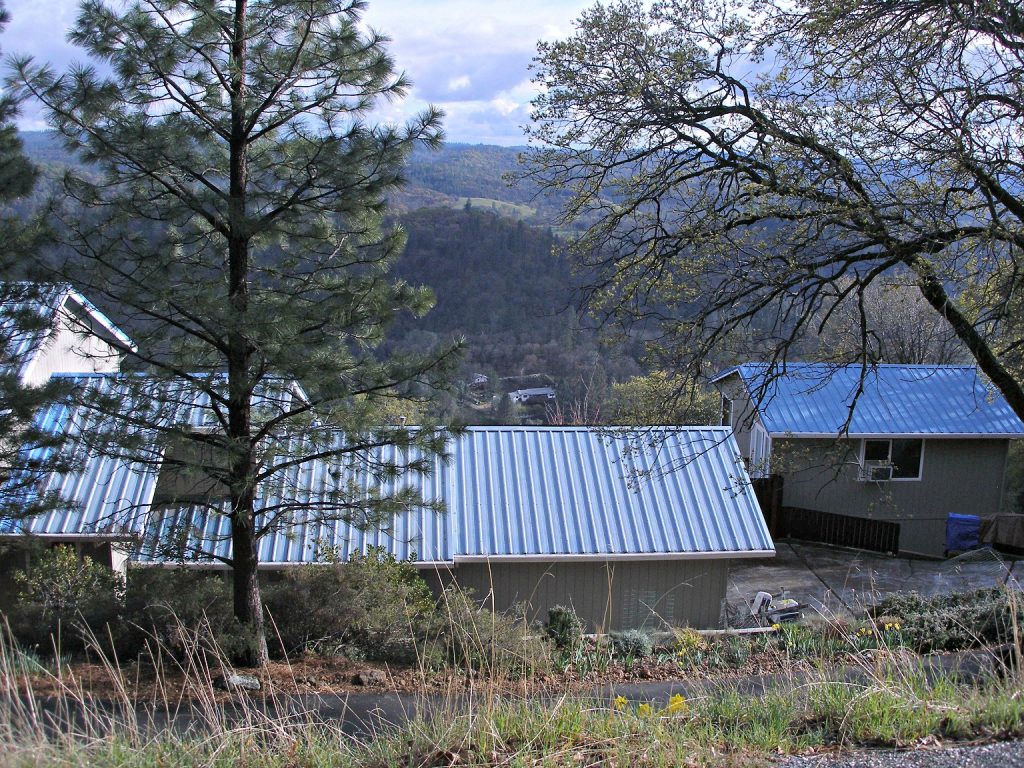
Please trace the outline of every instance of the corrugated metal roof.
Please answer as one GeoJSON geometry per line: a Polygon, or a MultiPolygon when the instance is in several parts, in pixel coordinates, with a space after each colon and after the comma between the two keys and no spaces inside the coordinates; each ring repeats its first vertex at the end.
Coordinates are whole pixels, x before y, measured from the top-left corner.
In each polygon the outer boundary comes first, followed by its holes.
{"type": "MultiPolygon", "coordinates": [[[[159,471],[152,463],[128,461],[124,456],[93,454],[76,463],[79,468],[75,471],[51,474],[40,492],[55,493],[69,504],[23,521],[0,517],[0,534],[24,533],[51,536],[132,536],[141,530],[152,499],[159,471]]],[[[84,450],[84,446],[74,444],[75,436],[89,429],[90,415],[64,403],[52,403],[36,417],[42,428],[50,432],[67,434],[75,450],[84,450]]],[[[109,387],[114,377],[88,376],[99,386],[109,387]]]]}
{"type": "MultiPolygon", "coordinates": [[[[723,428],[660,428],[627,433],[590,428],[506,427],[473,427],[450,445],[450,461],[435,460],[433,471],[425,477],[408,476],[401,481],[418,489],[425,499],[443,499],[447,515],[420,508],[391,519],[383,530],[362,531],[350,523],[301,520],[263,538],[260,545],[260,561],[265,565],[315,561],[317,545],[336,547],[344,556],[378,545],[400,558],[426,563],[457,562],[477,559],[732,556],[773,551],[773,545],[730,432],[723,428]]],[[[192,546],[201,538],[220,557],[231,557],[225,517],[197,507],[160,510],[153,518],[148,541],[167,541],[186,533],[192,546]]],[[[291,494],[315,497],[331,470],[324,462],[315,462],[285,484],[291,494]]],[[[146,562],[157,562],[168,555],[145,546],[137,557],[146,562]]],[[[274,505],[276,498],[260,499],[258,506],[274,505]]]]}
{"type": "Polygon", "coordinates": [[[735,374],[741,377],[756,403],[764,426],[771,435],[922,435],[975,437],[1024,435],[1024,425],[997,390],[980,377],[972,366],[897,365],[885,364],[864,369],[859,365],[837,365],[793,362],[776,368],[763,363],[751,363],[727,370],[715,377],[716,382],[735,374]]]}
{"type": "Polygon", "coordinates": [[[453,446],[447,491],[454,529],[452,559],[483,557],[701,554],[773,549],[772,544],[731,434],[721,428],[659,428],[626,432],[580,427],[474,427],[453,446]]]}
{"type": "MultiPolygon", "coordinates": [[[[580,427],[474,427],[451,443],[448,462],[436,457],[427,476],[408,474],[379,486],[371,472],[339,468],[339,462],[318,461],[292,468],[280,482],[266,485],[257,507],[269,510],[282,501],[314,502],[354,478],[364,492],[392,493],[401,487],[413,487],[425,501],[442,500],[448,514],[421,507],[363,531],[350,522],[323,522],[300,511],[260,542],[260,559],[265,565],[315,561],[317,546],[336,547],[344,555],[379,545],[399,558],[426,563],[492,558],[722,556],[771,551],[773,546],[731,434],[724,428],[651,428],[631,432],[580,427]]],[[[202,539],[217,556],[231,556],[226,517],[201,506],[150,509],[159,471],[150,463],[96,455],[88,457],[81,471],[51,478],[49,490],[60,490],[80,508],[54,512],[23,523],[0,522],[0,533],[30,532],[38,535],[67,536],[134,532],[152,543],[202,539]]],[[[44,413],[45,422],[72,435],[88,427],[87,420],[64,406],[53,406],[44,413]]],[[[142,547],[136,558],[147,563],[170,559],[170,547],[142,547]]],[[[81,378],[98,387],[114,387],[124,377],[98,375],[81,378]]],[[[411,459],[393,447],[380,450],[377,460],[402,462],[411,459]]],[[[191,418],[202,423],[202,408],[193,408],[191,418]]]]}
{"type": "MultiPolygon", "coordinates": [[[[86,436],[93,436],[102,416],[87,408],[58,401],[46,407],[37,416],[37,423],[43,431],[68,435],[67,449],[84,453],[76,471],[50,475],[40,493],[54,493],[69,503],[44,514],[22,521],[0,518],[0,534],[25,533],[52,536],[138,535],[143,529],[156,488],[162,451],[156,439],[156,433],[138,425],[125,427],[150,442],[130,454],[126,451],[89,451],[86,436]]],[[[182,383],[118,373],[93,373],[89,374],[55,374],[98,397],[113,395],[127,398],[122,407],[125,413],[139,414],[148,408],[167,423],[209,428],[216,424],[207,394],[182,383]]],[[[288,406],[292,396],[302,392],[284,380],[273,380],[278,386],[268,386],[254,402],[254,407],[274,412],[288,406]]]]}

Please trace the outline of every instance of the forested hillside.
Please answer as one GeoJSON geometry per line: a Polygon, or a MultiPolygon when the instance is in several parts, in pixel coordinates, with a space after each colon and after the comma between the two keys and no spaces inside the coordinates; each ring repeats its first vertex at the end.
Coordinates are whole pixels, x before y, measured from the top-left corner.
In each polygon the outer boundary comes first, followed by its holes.
{"type": "MultiPolygon", "coordinates": [[[[466,337],[467,345],[456,395],[444,398],[441,407],[471,422],[496,420],[540,420],[552,417],[551,408],[589,398],[594,404],[604,401],[614,383],[639,373],[639,345],[603,346],[574,310],[577,286],[583,277],[571,273],[559,239],[552,229],[553,203],[534,201],[531,189],[509,186],[504,177],[516,167],[517,149],[488,146],[449,145],[438,151],[418,150],[407,169],[408,184],[392,203],[395,219],[408,232],[408,245],[395,271],[410,283],[430,286],[436,295],[436,307],[422,319],[403,318],[388,336],[388,347],[414,349],[456,336],[466,337]],[[550,386],[559,393],[556,402],[513,409],[502,396],[519,388],[550,386]],[[470,386],[474,376],[487,376],[487,383],[470,386]]],[[[16,210],[26,214],[58,189],[60,175],[73,158],[48,133],[23,132],[26,153],[43,171],[33,197],[19,203],[16,210]]]]}

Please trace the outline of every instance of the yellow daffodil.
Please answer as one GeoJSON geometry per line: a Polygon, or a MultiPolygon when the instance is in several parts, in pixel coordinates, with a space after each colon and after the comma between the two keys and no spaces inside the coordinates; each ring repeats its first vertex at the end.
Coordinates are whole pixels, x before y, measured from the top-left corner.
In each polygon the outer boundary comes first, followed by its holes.
{"type": "Polygon", "coordinates": [[[689,709],[686,701],[682,695],[677,693],[671,696],[665,709],[666,713],[673,715],[686,713],[689,709]]]}
{"type": "Polygon", "coordinates": [[[637,711],[637,715],[642,717],[646,717],[651,715],[653,711],[651,706],[648,702],[644,702],[638,706],[637,711]]]}
{"type": "Polygon", "coordinates": [[[624,709],[628,703],[626,698],[622,695],[618,695],[613,702],[613,706],[615,710],[620,711],[624,709]]]}

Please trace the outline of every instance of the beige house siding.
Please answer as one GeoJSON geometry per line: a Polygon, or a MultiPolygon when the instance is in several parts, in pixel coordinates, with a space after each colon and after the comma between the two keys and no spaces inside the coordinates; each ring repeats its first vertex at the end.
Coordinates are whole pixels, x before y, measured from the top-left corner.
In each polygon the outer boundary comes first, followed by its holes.
{"type": "Polygon", "coordinates": [[[925,439],[921,480],[897,480],[879,483],[858,481],[861,440],[795,439],[777,439],[773,443],[773,470],[785,475],[782,505],[900,523],[900,552],[940,556],[944,553],[945,521],[949,513],[970,514],[984,517],[996,514],[1000,508],[1008,442],[1004,439],[925,439]]]}
{"type": "Polygon", "coordinates": [[[760,422],[757,411],[745,386],[737,374],[719,382],[718,386],[723,397],[732,401],[732,414],[731,423],[723,426],[731,426],[741,454],[745,458],[749,458],[751,454],[751,435],[754,424],[760,422]]]}
{"type": "Polygon", "coordinates": [[[660,629],[669,626],[688,626],[696,628],[714,628],[719,626],[722,602],[725,598],[729,563],[726,559],[557,563],[553,562],[510,563],[506,562],[461,564],[450,570],[425,570],[421,572],[436,591],[454,578],[461,587],[473,589],[478,599],[491,602],[498,611],[506,611],[520,603],[526,604],[528,619],[546,619],[549,608],[558,605],[571,606],[586,622],[590,632],[634,628],[660,629]]]}
{"type": "Polygon", "coordinates": [[[101,338],[86,332],[85,328],[95,324],[87,312],[68,302],[57,314],[53,328],[22,374],[24,383],[31,386],[39,386],[47,382],[53,373],[84,373],[115,372],[119,370],[121,358],[115,347],[101,338]]]}

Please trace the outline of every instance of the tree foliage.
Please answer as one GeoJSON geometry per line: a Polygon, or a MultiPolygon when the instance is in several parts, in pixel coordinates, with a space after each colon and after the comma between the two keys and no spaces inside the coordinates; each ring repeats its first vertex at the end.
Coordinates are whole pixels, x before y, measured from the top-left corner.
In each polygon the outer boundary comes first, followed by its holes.
{"type": "MultiPolygon", "coordinates": [[[[60,442],[59,437],[38,429],[33,420],[38,409],[64,394],[66,389],[61,382],[35,383],[26,380],[24,366],[28,358],[42,350],[52,319],[46,308],[54,293],[52,287],[32,283],[25,279],[35,276],[32,266],[38,251],[47,241],[47,230],[36,217],[22,217],[7,213],[0,217],[0,242],[4,243],[0,256],[0,435],[4,436],[0,444],[0,519],[39,512],[61,502],[55,497],[40,497],[31,493],[42,477],[66,463],[56,450],[60,442]]],[[[19,101],[7,92],[0,97],[0,205],[7,206],[31,194],[38,172],[25,155],[14,123],[19,101]]],[[[8,15],[0,2],[0,32],[7,23],[8,15]]]]}
{"type": "Polygon", "coordinates": [[[1021,327],[1017,320],[1024,205],[1024,169],[1021,164],[1024,73],[1024,22],[1014,2],[808,0],[798,3],[626,0],[584,11],[571,38],[540,44],[535,77],[543,89],[536,102],[526,177],[572,195],[564,219],[597,218],[573,248],[578,260],[598,271],[589,294],[596,304],[623,321],[646,320],[677,369],[695,371],[713,348],[780,360],[801,338],[843,318],[858,343],[843,350],[842,361],[874,362],[878,353],[865,300],[873,283],[889,279],[912,285],[955,335],[1019,415],[1024,416],[1021,327]]]}
{"type": "MultiPolygon", "coordinates": [[[[346,519],[370,527],[420,499],[409,490],[377,490],[407,471],[425,471],[433,455],[443,451],[446,431],[428,424],[416,431],[384,423],[376,404],[397,395],[420,400],[447,375],[452,348],[390,358],[377,353],[386,330],[399,313],[424,313],[433,303],[430,291],[388,277],[388,271],[405,243],[401,229],[382,226],[387,194],[401,185],[403,163],[417,142],[436,147],[441,137],[438,112],[430,109],[404,126],[374,125],[366,117],[378,102],[402,97],[409,82],[394,70],[381,35],[361,27],[362,0],[138,0],[117,8],[96,0],[85,0],[70,36],[94,61],[59,74],[28,59],[15,60],[13,80],[20,95],[42,101],[51,125],[90,168],[88,175],[71,168],[62,186],[71,206],[54,205],[66,249],[52,266],[98,304],[111,308],[138,346],[121,350],[144,376],[127,375],[84,404],[118,424],[105,444],[99,418],[91,435],[94,449],[142,449],[139,458],[205,481],[206,497],[187,501],[201,518],[227,516],[231,553],[217,556],[234,569],[234,616],[257,640],[239,662],[263,664],[267,659],[257,572],[260,537],[290,528],[299,513],[320,521],[346,519]],[[313,460],[333,462],[340,470],[312,501],[287,493],[287,484],[313,460]],[[410,448],[390,459],[380,458],[383,446],[410,448]],[[371,492],[350,482],[361,471],[371,492]],[[205,411],[205,423],[196,425],[195,407],[205,411]]],[[[183,536],[189,558],[212,556],[201,538],[183,536]]],[[[199,527],[186,510],[182,530],[199,527]]]]}
{"type": "Polygon", "coordinates": [[[676,378],[660,370],[647,375],[634,377],[624,382],[612,385],[608,414],[609,423],[624,426],[707,425],[719,425],[721,418],[721,402],[717,391],[696,382],[678,382],[676,378]]]}

